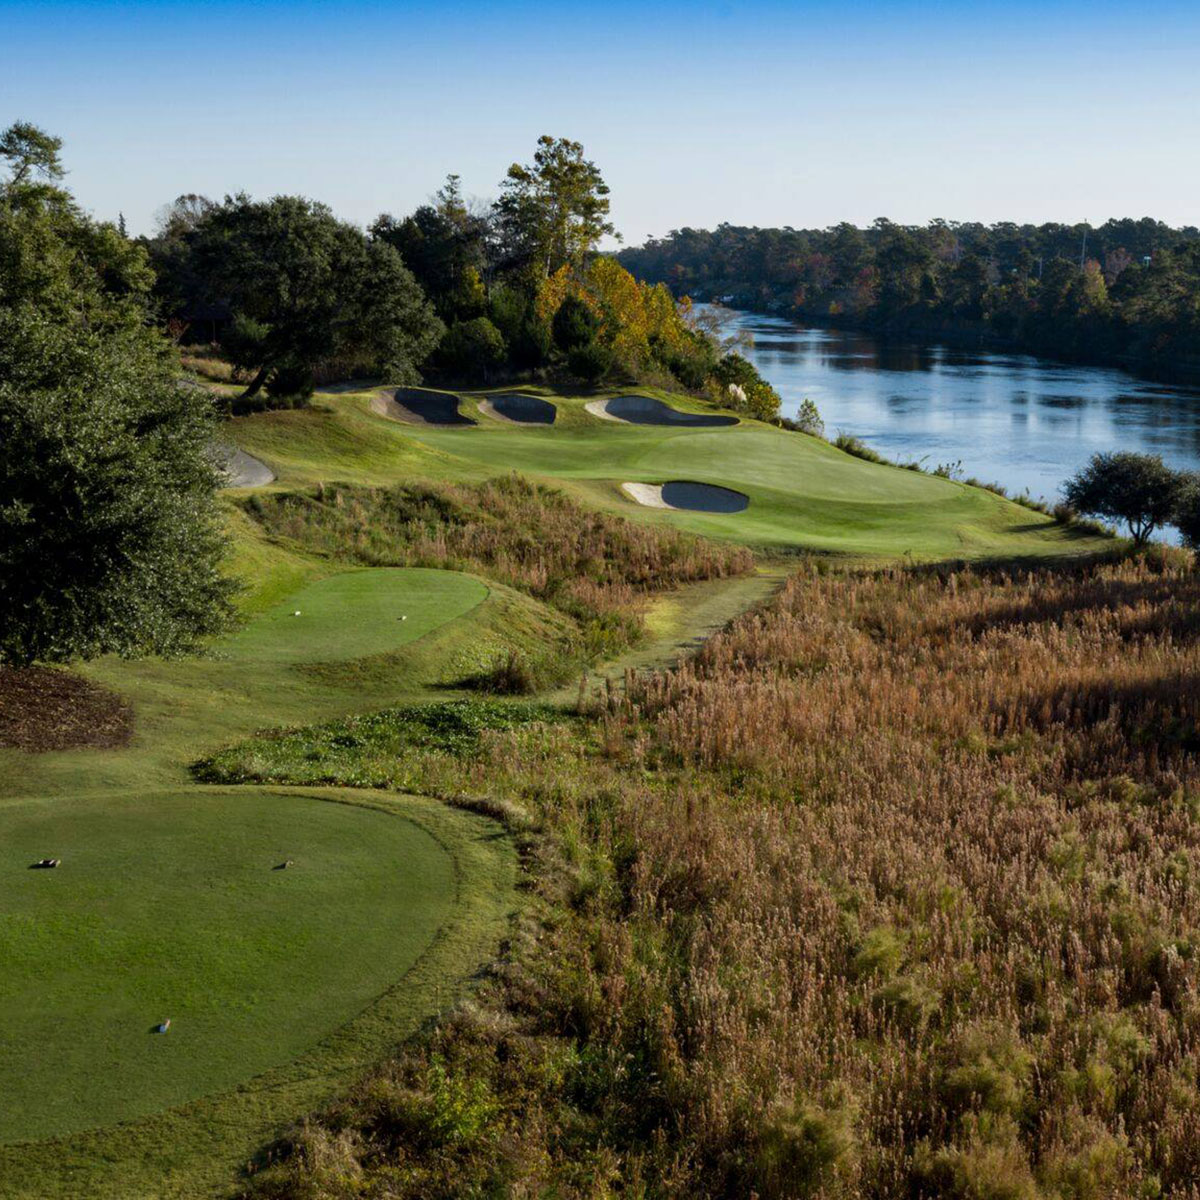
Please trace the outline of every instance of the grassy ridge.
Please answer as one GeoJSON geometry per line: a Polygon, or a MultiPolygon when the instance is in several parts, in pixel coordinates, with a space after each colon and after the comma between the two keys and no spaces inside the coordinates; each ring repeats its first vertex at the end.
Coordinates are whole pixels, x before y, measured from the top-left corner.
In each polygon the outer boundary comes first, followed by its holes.
{"type": "Polygon", "coordinates": [[[478,481],[515,470],[537,479],[557,481],[584,502],[641,522],[663,524],[776,552],[803,549],[860,557],[907,557],[913,560],[1066,557],[1095,553],[1107,547],[1104,539],[1064,526],[994,494],[955,481],[856,459],[817,439],[746,420],[731,429],[704,430],[619,424],[586,414],[583,399],[528,388],[553,400],[561,415],[553,427],[519,427],[480,415],[477,426],[451,429],[398,424],[371,413],[366,396],[324,397],[309,411],[257,415],[234,422],[233,435],[244,448],[267,460],[287,484],[325,480],[384,484],[400,475],[445,481],[478,481]],[[725,516],[646,509],[622,496],[621,481],[661,482],[679,477],[717,484],[748,493],[752,502],[745,512],[725,516]]]}

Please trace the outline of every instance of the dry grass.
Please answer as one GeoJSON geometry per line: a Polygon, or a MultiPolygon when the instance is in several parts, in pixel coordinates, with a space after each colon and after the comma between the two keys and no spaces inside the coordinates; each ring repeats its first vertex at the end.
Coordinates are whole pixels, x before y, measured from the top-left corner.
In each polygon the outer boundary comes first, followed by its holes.
{"type": "Polygon", "coordinates": [[[802,570],[769,611],[742,619],[679,670],[629,681],[628,698],[613,694],[587,740],[565,728],[490,734],[456,771],[433,755],[420,782],[446,796],[486,796],[530,828],[529,867],[539,900],[478,1009],[464,1011],[286,1144],[284,1161],[260,1177],[261,1196],[721,1196],[997,1200],[1194,1199],[1200,1174],[1200,773],[1197,766],[1200,578],[1172,562],[1146,560],[1071,574],[833,574],[802,570]]]}

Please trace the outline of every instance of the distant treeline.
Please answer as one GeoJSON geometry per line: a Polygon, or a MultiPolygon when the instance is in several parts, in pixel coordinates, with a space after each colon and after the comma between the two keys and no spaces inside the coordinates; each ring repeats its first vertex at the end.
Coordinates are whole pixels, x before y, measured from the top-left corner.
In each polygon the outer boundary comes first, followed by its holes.
{"type": "Polygon", "coordinates": [[[622,264],[643,281],[667,284],[675,293],[825,323],[854,326],[894,334],[989,336],[1033,352],[1092,361],[1119,362],[1150,370],[1200,369],[1200,229],[1174,228],[1148,218],[1112,220],[1101,226],[985,224],[935,221],[925,226],[904,226],[881,218],[864,230],[846,222],[822,231],[722,225],[714,230],[681,229],[617,255],[622,264]]]}

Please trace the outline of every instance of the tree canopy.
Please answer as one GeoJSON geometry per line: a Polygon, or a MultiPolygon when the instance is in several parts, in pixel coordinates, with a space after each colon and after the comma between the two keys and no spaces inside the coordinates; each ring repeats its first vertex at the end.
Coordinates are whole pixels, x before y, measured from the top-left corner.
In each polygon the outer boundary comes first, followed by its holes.
{"type": "Polygon", "coordinates": [[[233,321],[222,343],[235,364],[250,376],[247,399],[265,385],[278,392],[311,391],[313,369],[320,363],[341,359],[367,364],[395,384],[420,382],[417,369],[437,343],[444,328],[395,248],[334,217],[325,205],[300,197],[281,196],[262,202],[238,194],[204,214],[184,236],[189,248],[186,259],[197,301],[227,304],[233,321]]]}
{"type": "MultiPolygon", "coordinates": [[[[17,167],[0,189],[0,463],[0,661],[22,664],[102,654],[174,651],[221,627],[228,617],[228,585],[218,570],[223,549],[214,500],[216,473],[209,454],[214,414],[205,394],[179,386],[169,344],[149,323],[149,271],[144,252],[121,237],[116,228],[88,220],[66,192],[17,167]]],[[[0,142],[54,146],[59,142],[40,131],[8,130],[0,142]]]]}
{"type": "Polygon", "coordinates": [[[508,171],[495,208],[501,243],[510,260],[528,265],[544,279],[562,267],[580,268],[604,235],[615,235],[615,228],[609,220],[609,189],[595,163],[585,159],[581,143],[545,135],[539,138],[532,165],[513,164],[508,171]]]}
{"type": "Polygon", "coordinates": [[[683,228],[619,253],[619,260],[641,280],[666,283],[676,294],[708,299],[727,297],[738,305],[892,333],[939,334],[948,329],[993,334],[1039,353],[1101,361],[1134,361],[1154,368],[1193,357],[1200,334],[1200,230],[1194,227],[1174,228],[1148,218],[1111,220],[1101,226],[933,221],[924,226],[904,225],[880,218],[864,229],[845,222],[827,229],[755,228],[725,224],[710,230],[683,228]]]}
{"type": "Polygon", "coordinates": [[[1143,545],[1155,530],[1174,519],[1184,484],[1183,477],[1164,464],[1159,456],[1122,451],[1094,455],[1088,465],[1067,481],[1063,488],[1064,499],[1076,511],[1126,523],[1136,545],[1143,545]]]}

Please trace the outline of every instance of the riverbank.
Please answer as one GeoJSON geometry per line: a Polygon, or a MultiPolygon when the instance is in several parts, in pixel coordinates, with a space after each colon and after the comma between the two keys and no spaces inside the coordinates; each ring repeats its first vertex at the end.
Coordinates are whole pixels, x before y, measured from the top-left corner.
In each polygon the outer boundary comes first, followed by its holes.
{"type": "MultiPolygon", "coordinates": [[[[849,313],[833,314],[773,299],[764,301],[747,294],[721,293],[721,303],[737,310],[775,317],[815,328],[868,334],[878,339],[905,342],[936,342],[961,348],[1037,357],[1068,365],[1118,369],[1145,380],[1169,385],[1200,386],[1200,355],[1149,359],[1127,351],[1102,351],[1076,352],[1053,342],[1034,342],[1001,332],[983,323],[955,323],[909,311],[882,319],[865,318],[849,313]]],[[[698,303],[713,303],[712,298],[691,297],[698,303]]]]}
{"type": "Polygon", "coordinates": [[[1081,366],[977,344],[881,337],[855,329],[805,326],[782,317],[743,311],[734,315],[730,331],[748,333],[755,341],[744,353],[783,397],[785,414],[794,414],[806,397],[818,406],[830,436],[841,431],[860,438],[891,460],[941,466],[1055,503],[1063,482],[1095,453],[1121,447],[1159,455],[1178,470],[1200,469],[1200,387],[1154,383],[1112,367],[1081,366]]]}

